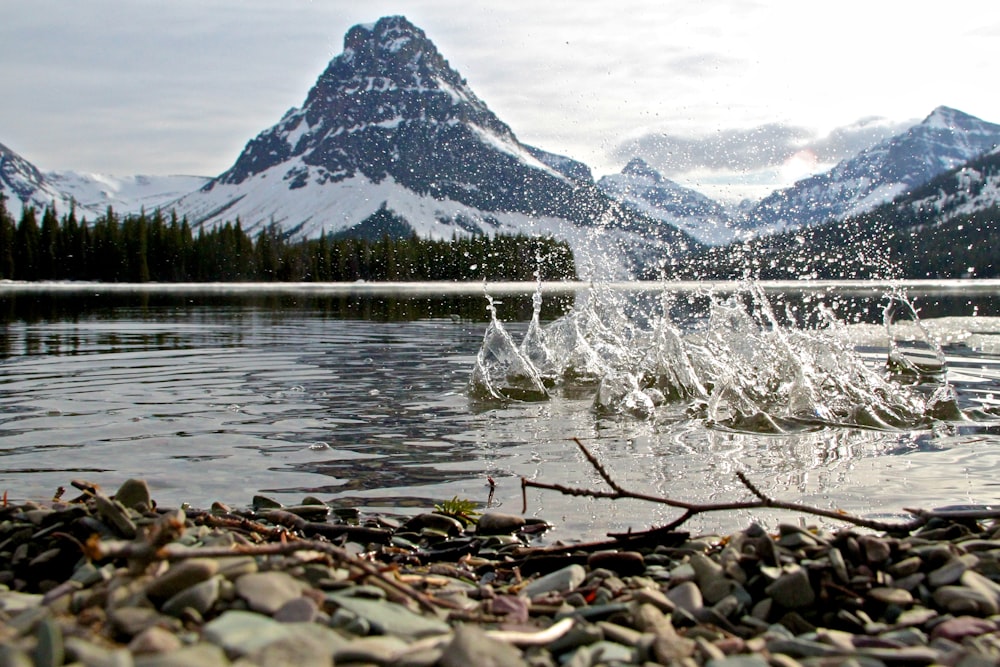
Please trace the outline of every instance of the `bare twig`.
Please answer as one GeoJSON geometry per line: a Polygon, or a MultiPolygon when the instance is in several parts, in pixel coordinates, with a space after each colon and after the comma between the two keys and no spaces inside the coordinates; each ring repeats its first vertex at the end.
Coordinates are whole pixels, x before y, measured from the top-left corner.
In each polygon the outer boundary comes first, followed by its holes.
{"type": "Polygon", "coordinates": [[[172,545],[157,547],[141,540],[131,541],[100,540],[95,536],[85,546],[85,554],[93,560],[117,558],[152,561],[157,560],[176,561],[194,558],[223,558],[241,555],[260,556],[276,556],[308,551],[323,553],[336,559],[342,563],[360,570],[367,576],[376,578],[379,582],[393,591],[413,600],[423,609],[434,613],[440,607],[453,608],[455,604],[450,601],[432,598],[416,590],[407,584],[384,573],[375,565],[361,559],[342,548],[325,541],[311,540],[295,540],[255,545],[235,545],[223,547],[177,548],[172,545]]]}
{"type": "MultiPolygon", "coordinates": [[[[592,452],[577,438],[573,438],[585,457],[612,490],[606,491],[539,482],[522,478],[522,492],[525,512],[527,508],[527,496],[526,491],[527,487],[556,491],[565,495],[617,500],[626,498],[665,505],[684,510],[683,514],[676,520],[667,525],[653,530],[673,530],[697,514],[724,511],[759,509],[782,509],[831,519],[882,532],[897,533],[908,533],[924,525],[933,517],[959,518],[955,512],[932,512],[920,510],[906,510],[916,516],[913,520],[906,522],[884,522],[855,516],[840,510],[829,510],[792,502],[781,501],[767,496],[742,472],[736,473],[741,483],[755,496],[756,500],[706,504],[683,501],[667,497],[631,491],[623,488],[616,482],[592,452]]],[[[1000,518],[1000,510],[975,511],[962,518],[1000,518]]],[[[632,534],[610,535],[620,540],[632,534]]]]}

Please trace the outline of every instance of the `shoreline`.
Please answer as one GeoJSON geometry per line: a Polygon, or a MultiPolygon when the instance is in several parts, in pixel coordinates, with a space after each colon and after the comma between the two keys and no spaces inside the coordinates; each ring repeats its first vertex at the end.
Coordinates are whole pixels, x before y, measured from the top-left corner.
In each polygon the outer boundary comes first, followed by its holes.
{"type": "Polygon", "coordinates": [[[944,664],[969,667],[1000,662],[1000,523],[963,517],[934,518],[910,535],[781,524],[774,535],[755,524],[727,536],[692,536],[680,530],[653,532],[641,541],[532,546],[547,524],[514,514],[482,513],[456,503],[403,518],[332,509],[314,497],[289,507],[256,496],[246,511],[217,504],[206,510],[157,508],[143,480],[127,480],[113,495],[79,481],[77,499],[0,505],[0,664],[5,665],[286,665],[494,665],[531,667],[676,664],[721,667],[856,664],[944,664]]]}

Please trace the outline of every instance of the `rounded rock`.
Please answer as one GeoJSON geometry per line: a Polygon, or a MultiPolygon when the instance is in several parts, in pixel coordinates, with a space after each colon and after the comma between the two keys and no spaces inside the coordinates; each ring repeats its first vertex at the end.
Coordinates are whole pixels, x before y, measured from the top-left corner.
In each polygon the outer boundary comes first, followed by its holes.
{"type": "Polygon", "coordinates": [[[278,571],[271,571],[246,574],[236,579],[235,584],[237,594],[246,601],[251,609],[271,616],[286,603],[301,596],[304,588],[303,584],[286,573],[278,571]]]}
{"type": "Polygon", "coordinates": [[[482,515],[479,519],[477,526],[477,533],[484,535],[510,534],[515,532],[524,526],[526,522],[524,518],[518,515],[490,512],[482,515]]]}

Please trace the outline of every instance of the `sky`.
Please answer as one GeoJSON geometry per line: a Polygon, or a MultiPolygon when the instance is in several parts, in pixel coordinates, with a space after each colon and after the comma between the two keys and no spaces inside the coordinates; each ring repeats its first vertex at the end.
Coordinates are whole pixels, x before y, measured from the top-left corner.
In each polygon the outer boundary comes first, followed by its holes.
{"type": "Polygon", "coordinates": [[[344,34],[353,25],[400,13],[421,28],[478,95],[525,143],[586,162],[597,177],[616,172],[638,155],[671,179],[724,201],[761,197],[919,122],[942,104],[1000,124],[1000,96],[996,91],[997,49],[1000,39],[1000,7],[991,0],[971,0],[956,6],[864,0],[764,1],[742,0],[506,0],[502,3],[432,0],[85,0],[15,0],[4,3],[0,28],[0,142],[44,170],[68,170],[117,175],[217,175],[232,165],[247,141],[299,105],[331,59],[342,52],[344,34]]]}

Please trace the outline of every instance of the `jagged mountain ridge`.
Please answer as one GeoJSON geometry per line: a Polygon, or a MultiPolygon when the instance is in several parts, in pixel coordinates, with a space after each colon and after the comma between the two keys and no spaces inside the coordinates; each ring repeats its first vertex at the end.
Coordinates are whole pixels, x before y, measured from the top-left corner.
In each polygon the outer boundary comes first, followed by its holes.
{"type": "Polygon", "coordinates": [[[206,184],[210,178],[198,176],[150,176],[140,175],[123,177],[67,171],[55,171],[43,172],[30,162],[0,143],[0,190],[6,198],[5,206],[16,221],[20,219],[24,207],[30,206],[39,211],[53,204],[58,212],[68,212],[72,206],[79,217],[95,218],[105,213],[110,205],[118,213],[138,213],[141,209],[154,210],[206,184]]]}
{"type": "Polygon", "coordinates": [[[623,207],[597,189],[585,164],[520,143],[512,130],[495,115],[441,55],[423,32],[403,17],[395,16],[349,29],[342,53],[334,58],[308,93],[302,107],[290,109],[277,124],[252,138],[231,168],[201,188],[171,204],[196,225],[210,225],[238,218],[247,231],[274,222],[291,234],[309,237],[355,229],[381,210],[405,221],[411,231],[425,237],[448,238],[454,234],[535,233],[554,235],[581,249],[598,224],[611,230],[607,243],[626,249],[633,260],[651,254],[669,242],[680,249],[698,244],[676,228],[623,207]]]}
{"type": "Polygon", "coordinates": [[[619,174],[607,175],[598,180],[597,185],[605,193],[628,207],[682,229],[704,243],[715,245],[731,241],[737,233],[733,218],[724,206],[696,191],[682,186],[664,177],[641,158],[636,157],[629,161],[619,174]]]}
{"type": "Polygon", "coordinates": [[[0,192],[5,198],[5,204],[8,211],[16,219],[20,218],[23,207],[31,206],[40,210],[51,204],[68,209],[71,199],[50,185],[43,174],[37,167],[14,151],[0,143],[0,192]]]}
{"type": "Polygon", "coordinates": [[[989,123],[949,107],[940,106],[921,122],[902,133],[841,162],[829,171],[811,176],[764,198],[747,212],[744,225],[768,231],[807,226],[845,218],[865,212],[914,190],[939,175],[963,164],[995,148],[1000,142],[1000,125],[989,123]]]}

